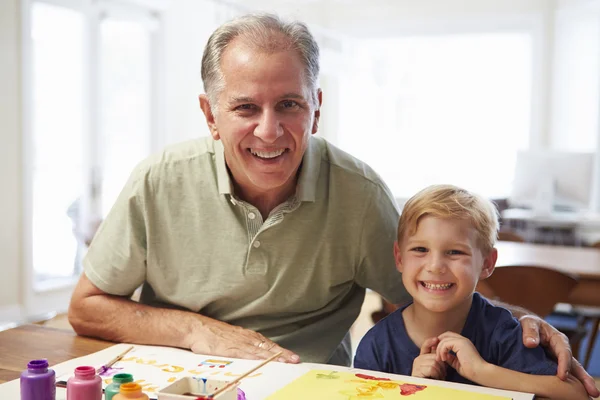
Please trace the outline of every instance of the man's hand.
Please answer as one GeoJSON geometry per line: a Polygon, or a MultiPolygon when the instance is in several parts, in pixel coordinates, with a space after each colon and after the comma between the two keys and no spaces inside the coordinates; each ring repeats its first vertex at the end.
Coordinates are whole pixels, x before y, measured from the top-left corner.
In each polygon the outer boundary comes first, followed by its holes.
{"type": "Polygon", "coordinates": [[[444,380],[446,376],[446,365],[444,362],[436,360],[436,348],[439,342],[438,338],[434,338],[426,339],[421,348],[420,355],[414,360],[412,370],[412,376],[417,377],[428,378],[440,380],[444,380]]]}
{"type": "Polygon", "coordinates": [[[277,361],[289,363],[300,363],[300,357],[292,352],[279,346],[259,333],[246,329],[219,321],[213,320],[204,320],[202,327],[189,333],[186,342],[191,350],[195,353],[225,357],[239,358],[244,359],[266,359],[282,350],[283,353],[277,361]]]}
{"type": "Polygon", "coordinates": [[[526,347],[532,348],[541,345],[548,348],[558,361],[558,367],[557,374],[560,379],[565,381],[570,374],[582,382],[587,392],[590,396],[595,398],[600,396],[600,392],[596,386],[594,380],[585,370],[577,360],[573,357],[568,339],[566,336],[544,320],[534,315],[524,315],[519,320],[521,324],[523,332],[523,342],[526,347]]]}

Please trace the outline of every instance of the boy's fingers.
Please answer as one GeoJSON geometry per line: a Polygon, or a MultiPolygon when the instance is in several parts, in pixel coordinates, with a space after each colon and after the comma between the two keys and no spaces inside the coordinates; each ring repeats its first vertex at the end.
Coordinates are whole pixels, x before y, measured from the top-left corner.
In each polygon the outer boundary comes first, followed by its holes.
{"type": "Polygon", "coordinates": [[[421,347],[420,351],[420,355],[432,353],[436,352],[431,349],[435,349],[439,341],[439,339],[435,337],[434,338],[430,338],[425,340],[421,347]]]}

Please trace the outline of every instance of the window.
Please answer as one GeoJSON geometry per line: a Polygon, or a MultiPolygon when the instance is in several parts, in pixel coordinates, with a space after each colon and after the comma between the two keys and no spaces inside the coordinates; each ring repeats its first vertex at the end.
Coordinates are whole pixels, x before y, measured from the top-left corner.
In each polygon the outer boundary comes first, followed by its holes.
{"type": "Polygon", "coordinates": [[[510,190],[517,150],[529,148],[531,102],[532,40],[528,33],[508,32],[415,36],[381,40],[363,40],[354,46],[354,69],[345,79],[342,96],[341,127],[338,137],[340,147],[366,162],[380,174],[397,197],[407,198],[429,184],[450,183],[462,186],[488,196],[506,196],[510,190]]]}
{"type": "Polygon", "coordinates": [[[84,127],[83,114],[84,94],[83,89],[85,20],[82,14],[74,10],[38,2],[32,4],[31,20],[32,66],[32,90],[31,125],[33,198],[32,223],[32,261],[36,280],[70,277],[78,271],[80,247],[74,235],[74,224],[77,218],[78,199],[83,191],[83,151],[84,127]]]}
{"type": "Polygon", "coordinates": [[[157,138],[157,86],[160,81],[158,60],[162,58],[159,54],[160,14],[143,6],[143,2],[111,1],[32,0],[24,23],[31,33],[24,42],[26,71],[24,75],[25,98],[30,100],[24,111],[27,165],[25,191],[30,208],[26,212],[25,259],[30,263],[31,274],[27,273],[26,289],[31,300],[38,292],[71,285],[81,272],[81,259],[98,223],[111,207],[133,167],[159,145],[157,138]]]}

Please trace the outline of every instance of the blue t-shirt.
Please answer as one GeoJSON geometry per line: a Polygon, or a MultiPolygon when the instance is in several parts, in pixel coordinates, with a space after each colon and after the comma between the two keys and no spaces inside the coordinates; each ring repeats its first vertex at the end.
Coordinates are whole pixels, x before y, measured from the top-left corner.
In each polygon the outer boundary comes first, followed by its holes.
{"type": "MultiPolygon", "coordinates": [[[[522,340],[522,330],[520,324],[507,309],[493,305],[477,293],[474,293],[471,307],[461,334],[472,342],[483,359],[492,364],[516,371],[538,375],[555,375],[557,371],[557,364],[549,358],[541,346],[531,349],[524,346],[522,340]]],[[[359,344],[354,362],[356,368],[411,376],[413,363],[421,351],[409,337],[401,313],[408,305],[387,316],[375,325],[364,337],[359,344]]],[[[461,376],[448,365],[446,380],[451,382],[475,384],[469,380],[461,376]]]]}

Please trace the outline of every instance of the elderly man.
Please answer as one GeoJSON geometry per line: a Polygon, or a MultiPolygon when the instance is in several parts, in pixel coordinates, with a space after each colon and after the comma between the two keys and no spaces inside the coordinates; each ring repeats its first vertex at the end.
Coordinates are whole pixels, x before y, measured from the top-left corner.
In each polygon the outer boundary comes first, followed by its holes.
{"type": "MultiPolygon", "coordinates": [[[[205,354],[262,360],[283,349],[280,361],[350,363],[348,330],[359,313],[366,288],[371,288],[397,304],[409,300],[395,269],[392,248],[399,216],[389,189],[368,166],[317,137],[322,92],[318,89],[319,49],[304,23],[286,23],[272,15],[249,15],[220,26],[209,39],[202,59],[202,76],[206,93],[198,99],[212,136],[176,145],[141,163],[133,173],[92,244],[83,264],[85,271],[73,295],[68,317],[77,333],[118,341],[181,347],[205,354]],[[143,283],[139,304],[127,298],[143,283]]],[[[523,318],[524,335],[537,341],[539,334],[559,357],[563,376],[571,364],[570,350],[564,336],[537,317],[523,318]]],[[[593,382],[576,361],[573,372],[595,390],[593,382]]]]}

